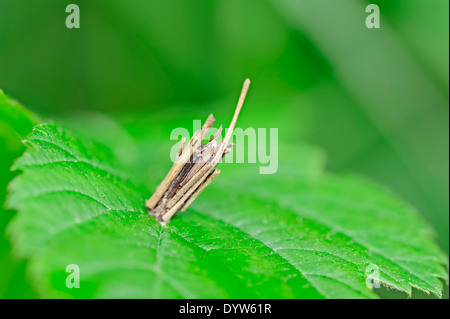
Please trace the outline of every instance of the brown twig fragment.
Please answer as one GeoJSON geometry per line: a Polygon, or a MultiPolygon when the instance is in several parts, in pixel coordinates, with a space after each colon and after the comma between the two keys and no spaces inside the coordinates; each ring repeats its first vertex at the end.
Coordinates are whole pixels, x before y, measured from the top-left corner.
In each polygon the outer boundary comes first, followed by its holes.
{"type": "Polygon", "coordinates": [[[214,116],[210,114],[200,131],[196,131],[191,139],[185,147],[186,138],[182,139],[176,160],[166,176],[156,189],[155,193],[146,202],[146,209],[155,219],[161,222],[168,222],[177,211],[185,211],[188,207],[207,186],[220,174],[220,170],[214,168],[219,162],[231,149],[234,144],[228,144],[233,132],[250,84],[250,79],[245,79],[243,86],[234,115],[226,135],[219,144],[216,139],[221,135],[222,129],[221,125],[218,131],[210,140],[207,144],[202,144],[202,142],[215,122],[214,116]]]}

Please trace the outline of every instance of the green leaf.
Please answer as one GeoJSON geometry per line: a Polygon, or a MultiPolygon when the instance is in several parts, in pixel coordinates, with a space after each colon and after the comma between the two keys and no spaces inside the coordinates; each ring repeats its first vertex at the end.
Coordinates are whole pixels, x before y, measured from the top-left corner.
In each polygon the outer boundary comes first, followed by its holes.
{"type": "Polygon", "coordinates": [[[149,190],[139,188],[126,174],[116,168],[113,152],[74,135],[58,125],[39,125],[27,138],[28,151],[14,165],[21,173],[12,183],[8,203],[19,212],[8,228],[17,254],[30,260],[29,276],[40,295],[44,297],[109,298],[127,297],[148,298],[372,298],[377,296],[366,286],[366,267],[378,266],[381,284],[410,293],[412,287],[441,296],[442,286],[441,279],[447,279],[448,260],[431,240],[432,233],[411,208],[377,185],[358,177],[328,175],[316,164],[324,162],[320,152],[308,147],[280,147],[280,169],[276,175],[258,175],[244,166],[235,165],[209,187],[186,212],[176,215],[167,226],[161,226],[144,211],[144,201],[150,194],[149,190]],[[80,267],[80,288],[67,289],[66,284],[66,266],[74,263],[80,267]]]}
{"type": "Polygon", "coordinates": [[[4,236],[6,227],[15,212],[6,210],[3,208],[5,199],[7,185],[16,174],[11,172],[10,168],[14,160],[22,154],[25,148],[21,141],[26,135],[30,133],[33,127],[36,123],[33,115],[16,101],[10,98],[0,89],[0,148],[1,152],[0,161],[0,232],[2,235],[0,238],[0,263],[2,266],[2,276],[0,276],[0,298],[12,298],[20,296],[32,297],[32,294],[27,291],[28,287],[24,280],[24,272],[22,263],[11,258],[11,248],[9,240],[4,236]]]}
{"type": "Polygon", "coordinates": [[[11,131],[16,132],[17,135],[23,138],[29,133],[32,127],[36,124],[35,119],[36,117],[16,101],[10,98],[0,89],[0,126],[1,132],[6,132],[6,125],[11,131]]]}
{"type": "Polygon", "coordinates": [[[384,1],[380,4],[383,27],[377,32],[372,32],[363,26],[367,15],[360,0],[330,2],[326,0],[306,1],[281,0],[271,2],[282,18],[290,22],[292,29],[305,33],[333,70],[333,78],[319,89],[327,94],[318,94],[317,88],[309,92],[306,102],[310,101],[310,111],[313,115],[311,130],[305,138],[326,148],[332,160],[332,169],[357,171],[388,184],[421,210],[438,231],[440,245],[448,254],[449,236],[449,206],[448,195],[449,191],[448,120],[448,36],[442,24],[448,24],[448,18],[440,18],[441,13],[448,11],[448,2],[434,1],[425,5],[419,1],[413,1],[402,9],[388,10],[396,5],[391,1],[384,1]],[[317,21],[330,21],[323,24],[317,21]]]}

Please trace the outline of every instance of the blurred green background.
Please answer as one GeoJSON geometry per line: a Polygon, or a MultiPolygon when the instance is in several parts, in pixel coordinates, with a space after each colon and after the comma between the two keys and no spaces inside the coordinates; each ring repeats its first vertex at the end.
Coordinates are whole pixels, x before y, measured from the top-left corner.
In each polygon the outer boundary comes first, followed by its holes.
{"type": "MultiPolygon", "coordinates": [[[[224,114],[231,114],[244,77],[251,77],[252,87],[243,115],[248,126],[252,125],[251,114],[256,114],[281,131],[280,137],[294,144],[300,140],[319,146],[328,153],[327,169],[334,172],[354,172],[368,176],[386,185],[418,209],[436,231],[438,243],[446,253],[449,249],[449,116],[448,112],[449,82],[449,2],[442,0],[386,0],[382,1],[346,0],[231,0],[209,1],[204,0],[156,1],[133,0],[123,1],[0,0],[0,88],[36,113],[62,118],[88,111],[105,113],[119,119],[130,114],[152,114],[171,109],[175,118],[189,109],[185,105],[195,105],[205,117],[219,101],[231,101],[224,114]],[[365,6],[370,3],[378,4],[381,12],[381,29],[367,29],[365,6]],[[71,2],[80,6],[81,29],[66,29],[66,7],[71,2]]],[[[9,261],[9,242],[2,238],[2,270],[21,279],[23,264],[9,261]]],[[[11,173],[4,175],[13,160],[2,155],[1,202],[11,173]]],[[[11,296],[11,282],[4,280],[0,282],[0,295],[11,296]]],[[[12,212],[1,218],[2,233],[12,212]]],[[[16,294],[21,288],[17,281],[13,287],[16,294]]]]}

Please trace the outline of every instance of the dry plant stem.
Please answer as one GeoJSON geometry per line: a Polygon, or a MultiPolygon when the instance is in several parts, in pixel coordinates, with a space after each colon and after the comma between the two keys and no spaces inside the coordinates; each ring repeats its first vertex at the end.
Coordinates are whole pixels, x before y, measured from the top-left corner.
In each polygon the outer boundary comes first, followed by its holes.
{"type": "Polygon", "coordinates": [[[198,145],[201,141],[199,137],[200,137],[200,131],[196,131],[193,136],[188,145],[182,152],[182,153],[177,159],[172,167],[164,179],[161,183],[157,188],[155,193],[152,196],[146,203],[146,208],[154,208],[158,202],[164,194],[173,181],[178,175],[184,166],[189,160],[194,150],[198,145]]]}
{"type": "Polygon", "coordinates": [[[180,144],[180,148],[178,152],[177,158],[179,158],[181,155],[183,151],[184,146],[185,146],[186,139],[187,138],[183,137],[180,144]]]}
{"type": "Polygon", "coordinates": [[[200,194],[221,172],[219,169],[215,169],[208,177],[204,183],[199,186],[182,207],[180,211],[183,212],[187,209],[190,205],[200,194]]]}
{"type": "Polygon", "coordinates": [[[222,129],[222,125],[206,145],[201,143],[208,133],[215,121],[214,116],[210,114],[200,131],[196,131],[189,143],[185,146],[185,138],[182,139],[178,153],[174,164],[149,200],[146,201],[146,207],[149,213],[157,220],[161,222],[167,222],[179,210],[185,211],[189,206],[208,185],[220,174],[220,170],[214,169],[220,160],[229,152],[234,144],[228,144],[231,137],[244,102],[250,83],[249,79],[245,79],[236,109],[228,130],[222,141],[218,145],[217,138],[221,135],[222,129]]]}
{"type": "Polygon", "coordinates": [[[169,209],[169,211],[162,216],[162,220],[165,222],[169,221],[174,214],[179,210],[186,206],[186,209],[195,198],[191,198],[194,196],[196,197],[219,173],[220,175],[220,170],[215,170],[208,177],[205,182],[201,181],[197,182],[194,186],[190,188],[182,198],[178,200],[174,206],[169,209]],[[195,194],[198,190],[198,194],[196,196],[195,194]],[[190,202],[187,206],[185,205],[190,202]]]}

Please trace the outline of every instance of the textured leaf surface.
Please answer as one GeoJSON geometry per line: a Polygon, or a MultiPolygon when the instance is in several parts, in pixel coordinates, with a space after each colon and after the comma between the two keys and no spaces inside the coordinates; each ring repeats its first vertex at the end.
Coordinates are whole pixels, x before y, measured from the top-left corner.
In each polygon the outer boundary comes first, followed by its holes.
{"type": "Polygon", "coordinates": [[[59,126],[43,125],[35,128],[27,140],[28,151],[14,166],[23,172],[12,182],[8,204],[19,211],[9,229],[17,254],[30,259],[29,275],[39,293],[46,297],[217,298],[371,298],[377,296],[366,287],[366,267],[372,265],[379,267],[381,283],[409,293],[412,287],[441,295],[441,278],[447,278],[446,258],[431,240],[429,230],[409,207],[381,188],[358,177],[325,175],[317,164],[322,162],[316,151],[306,148],[291,150],[283,147],[280,152],[289,152],[290,156],[280,156],[280,171],[275,175],[256,175],[244,167],[231,170],[206,190],[186,212],[178,215],[164,228],[144,212],[144,201],[149,191],[136,188],[126,175],[115,168],[111,153],[95,144],[79,140],[59,126]],[[67,264],[78,264],[81,271],[81,289],[66,289],[67,264]]]}

